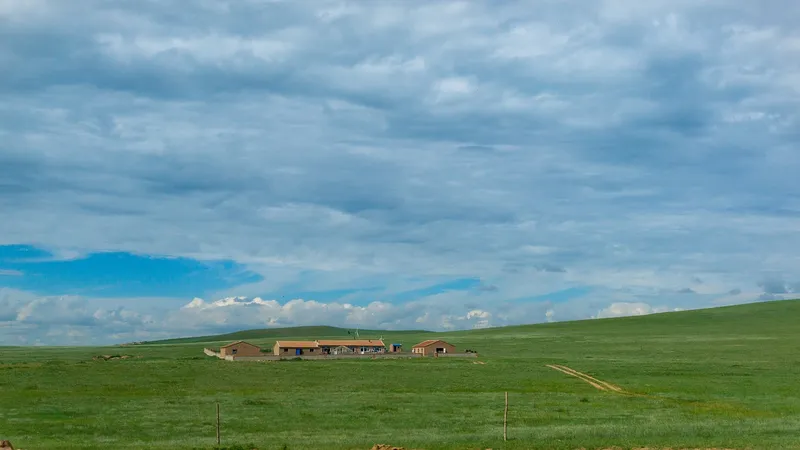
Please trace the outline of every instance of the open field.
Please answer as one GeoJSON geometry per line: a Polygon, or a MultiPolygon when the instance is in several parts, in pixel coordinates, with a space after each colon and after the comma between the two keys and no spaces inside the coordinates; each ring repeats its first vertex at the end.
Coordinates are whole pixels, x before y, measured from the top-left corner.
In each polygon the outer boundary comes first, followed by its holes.
{"type": "MultiPolygon", "coordinates": [[[[259,449],[368,449],[378,442],[417,449],[563,449],[611,447],[777,449],[800,448],[800,320],[800,301],[786,301],[630,318],[547,324],[450,333],[383,333],[385,342],[401,341],[408,348],[418,341],[435,336],[480,353],[479,359],[435,359],[331,361],[228,362],[202,355],[202,347],[220,345],[213,341],[102,348],[0,348],[0,435],[22,449],[211,449],[215,442],[215,402],[221,405],[223,445],[250,444],[259,449]],[[502,442],[503,392],[509,391],[509,442],[502,442]],[[126,354],[133,358],[102,361],[91,357],[104,354],[126,354]]],[[[275,338],[255,335],[250,342],[270,347],[275,338]]]]}

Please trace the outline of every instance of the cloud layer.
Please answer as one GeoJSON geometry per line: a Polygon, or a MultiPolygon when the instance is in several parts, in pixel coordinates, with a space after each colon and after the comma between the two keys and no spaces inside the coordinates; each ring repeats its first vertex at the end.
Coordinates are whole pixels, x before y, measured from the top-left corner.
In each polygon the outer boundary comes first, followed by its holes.
{"type": "MultiPolygon", "coordinates": [[[[702,306],[792,296],[800,279],[800,192],[796,149],[800,133],[800,10],[787,0],[764,5],[747,1],[677,1],[519,2],[314,2],[314,8],[287,1],[104,2],[94,1],[5,0],[0,7],[0,207],[0,244],[31,244],[74,257],[109,251],[235,262],[260,275],[261,281],[194,294],[181,299],[274,296],[282,306],[260,306],[265,317],[284,317],[286,308],[311,307],[330,322],[347,321],[342,304],[378,309],[379,321],[404,327],[428,313],[433,325],[475,326],[469,311],[490,312],[488,323],[502,324],[507,310],[524,322],[589,317],[626,310],[612,304],[645,304],[632,310],[702,306]],[[417,297],[413,315],[396,295],[465,277],[482,280],[482,288],[417,297]],[[294,304],[281,297],[284,292],[351,290],[340,299],[294,304]],[[590,298],[560,302],[547,296],[569,288],[586,289],[590,298]]],[[[24,270],[0,266],[0,287],[24,277],[24,270]]],[[[175,300],[152,323],[179,327],[165,318],[180,311],[175,300]]],[[[14,295],[50,299],[37,305],[63,305],[71,301],[13,290],[14,295]]],[[[38,335],[29,328],[11,335],[31,341],[38,335]]],[[[192,332],[217,326],[204,318],[192,332]]],[[[124,311],[138,310],[133,298],[124,311]]]]}

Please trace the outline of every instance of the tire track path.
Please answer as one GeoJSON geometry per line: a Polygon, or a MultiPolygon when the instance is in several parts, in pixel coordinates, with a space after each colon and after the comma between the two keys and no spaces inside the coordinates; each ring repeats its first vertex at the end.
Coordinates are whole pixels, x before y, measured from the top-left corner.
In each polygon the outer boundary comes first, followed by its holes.
{"type": "Polygon", "coordinates": [[[611,391],[619,394],[628,395],[635,395],[628,392],[618,386],[596,378],[563,365],[546,365],[548,367],[563,373],[567,375],[575,377],[589,384],[595,388],[602,391],[611,391]]]}

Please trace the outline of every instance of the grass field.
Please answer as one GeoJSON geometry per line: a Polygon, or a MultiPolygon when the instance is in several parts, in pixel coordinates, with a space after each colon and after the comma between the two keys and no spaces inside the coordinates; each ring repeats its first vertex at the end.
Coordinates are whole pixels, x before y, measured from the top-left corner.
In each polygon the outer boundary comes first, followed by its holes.
{"type": "MultiPolygon", "coordinates": [[[[611,447],[777,449],[800,448],[800,301],[782,301],[640,317],[548,324],[448,333],[383,333],[386,343],[399,341],[409,347],[418,340],[440,335],[460,348],[478,350],[480,365],[473,359],[244,362],[228,362],[203,356],[201,348],[222,343],[197,340],[107,348],[0,348],[0,439],[10,439],[21,449],[212,449],[215,444],[215,403],[221,404],[223,446],[246,445],[261,449],[368,449],[377,442],[418,449],[563,449],[611,447]],[[547,367],[548,363],[563,365],[617,385],[634,395],[599,390],[582,380],[547,367]],[[509,442],[502,442],[503,392],[509,391],[509,442]],[[105,361],[91,360],[100,354],[129,354],[136,358],[105,361]]],[[[251,331],[248,339],[270,347],[276,338],[251,331]]]]}

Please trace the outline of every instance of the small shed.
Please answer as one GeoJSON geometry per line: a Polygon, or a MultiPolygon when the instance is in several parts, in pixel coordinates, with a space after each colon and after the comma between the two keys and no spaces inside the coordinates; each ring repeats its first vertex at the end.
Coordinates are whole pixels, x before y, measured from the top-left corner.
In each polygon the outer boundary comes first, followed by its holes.
{"type": "Polygon", "coordinates": [[[433,355],[455,353],[455,346],[444,341],[440,340],[426,340],[417,344],[412,347],[412,353],[417,353],[423,356],[428,356],[433,355]]]}
{"type": "Polygon", "coordinates": [[[230,356],[237,357],[257,357],[262,355],[260,347],[243,341],[237,341],[220,347],[220,357],[230,356]]]}
{"type": "Polygon", "coordinates": [[[402,351],[402,344],[400,343],[392,343],[390,346],[390,352],[395,353],[403,352],[402,351]]]}

